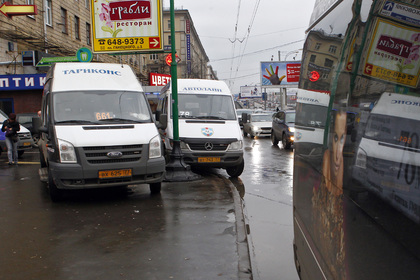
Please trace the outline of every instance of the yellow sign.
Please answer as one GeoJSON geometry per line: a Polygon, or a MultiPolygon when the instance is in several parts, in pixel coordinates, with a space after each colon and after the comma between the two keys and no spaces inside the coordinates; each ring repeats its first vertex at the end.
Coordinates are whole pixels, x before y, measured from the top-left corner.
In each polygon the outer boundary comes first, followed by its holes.
{"type": "Polygon", "coordinates": [[[0,6],[0,12],[7,16],[7,17],[25,15],[36,15],[37,13],[37,7],[34,5],[11,5],[7,2],[4,3],[4,4],[0,6]]]}
{"type": "Polygon", "coordinates": [[[98,0],[96,1],[91,1],[92,5],[92,15],[93,53],[111,53],[132,52],[143,51],[163,51],[162,9],[162,0],[142,0],[120,1],[98,0]]]}
{"type": "Polygon", "coordinates": [[[368,52],[368,56],[364,65],[363,73],[364,75],[406,86],[416,87],[419,81],[420,67],[418,52],[420,45],[420,29],[399,24],[386,20],[378,19],[375,26],[373,37],[368,52]]]}

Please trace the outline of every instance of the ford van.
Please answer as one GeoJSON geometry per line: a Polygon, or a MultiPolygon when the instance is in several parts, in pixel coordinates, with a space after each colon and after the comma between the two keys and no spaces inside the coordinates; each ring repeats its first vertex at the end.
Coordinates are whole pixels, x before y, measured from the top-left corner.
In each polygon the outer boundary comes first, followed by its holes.
{"type": "Polygon", "coordinates": [[[67,190],[124,186],[136,184],[149,184],[151,193],[159,193],[165,170],[165,162],[162,151],[161,140],[148,103],[141,86],[130,66],[119,64],[89,63],[55,63],[48,72],[42,98],[42,109],[39,146],[41,167],[47,171],[49,192],[53,201],[62,198],[62,190],[67,190]]]}

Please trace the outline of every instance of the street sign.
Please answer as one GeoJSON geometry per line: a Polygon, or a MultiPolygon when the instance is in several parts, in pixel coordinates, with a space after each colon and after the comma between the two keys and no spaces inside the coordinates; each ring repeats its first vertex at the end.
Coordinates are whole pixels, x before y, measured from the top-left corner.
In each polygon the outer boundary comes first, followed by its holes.
{"type": "Polygon", "coordinates": [[[112,53],[135,52],[163,51],[162,9],[162,0],[143,0],[121,1],[98,0],[91,1],[92,5],[91,13],[92,21],[93,53],[112,53]]]}
{"type": "Polygon", "coordinates": [[[35,52],[33,51],[23,51],[22,54],[22,65],[25,66],[35,66],[35,52]]]}
{"type": "MultiPolygon", "coordinates": [[[[168,54],[165,59],[167,65],[170,66],[171,66],[172,60],[172,54],[168,54]]],[[[177,63],[181,61],[180,57],[176,54],[175,57],[176,57],[176,61],[177,63]]]]}
{"type": "Polygon", "coordinates": [[[84,47],[82,48],[81,48],[77,51],[76,56],[64,57],[42,57],[42,59],[37,63],[36,67],[50,66],[55,63],[60,62],[89,62],[93,59],[93,55],[90,49],[84,47]]]}
{"type": "Polygon", "coordinates": [[[0,6],[0,12],[2,13],[9,18],[13,16],[30,15],[36,15],[37,13],[37,6],[35,5],[12,5],[7,2],[4,3],[4,4],[0,6]]]}

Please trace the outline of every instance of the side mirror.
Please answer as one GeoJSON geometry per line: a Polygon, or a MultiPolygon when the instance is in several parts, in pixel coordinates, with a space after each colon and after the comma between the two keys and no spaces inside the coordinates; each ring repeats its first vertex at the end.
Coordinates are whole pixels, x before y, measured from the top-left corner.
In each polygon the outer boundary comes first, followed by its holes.
{"type": "Polygon", "coordinates": [[[160,119],[161,111],[158,111],[158,109],[155,113],[155,117],[156,121],[159,121],[160,119]]]}
{"type": "Polygon", "coordinates": [[[32,120],[32,124],[33,132],[35,133],[39,133],[39,128],[41,127],[42,123],[40,118],[38,117],[33,117],[32,120]]]}
{"type": "Polygon", "coordinates": [[[242,122],[244,123],[248,122],[248,114],[246,113],[242,113],[242,122]]]}
{"type": "Polygon", "coordinates": [[[44,133],[48,134],[48,128],[44,126],[42,126],[38,128],[38,132],[44,133]]]}
{"type": "Polygon", "coordinates": [[[158,128],[161,129],[166,129],[167,127],[168,118],[167,114],[159,114],[158,128]]]}

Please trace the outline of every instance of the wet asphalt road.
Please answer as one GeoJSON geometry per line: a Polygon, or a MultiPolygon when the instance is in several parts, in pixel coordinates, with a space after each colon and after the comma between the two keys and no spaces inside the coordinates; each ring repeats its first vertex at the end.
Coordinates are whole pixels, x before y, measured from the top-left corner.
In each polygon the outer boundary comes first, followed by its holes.
{"type": "Polygon", "coordinates": [[[272,145],[269,137],[251,139],[248,135],[245,139],[245,160],[246,164],[244,172],[240,177],[244,185],[243,198],[243,211],[249,230],[248,240],[252,267],[253,280],[269,280],[273,279],[290,280],[299,280],[295,267],[293,253],[293,206],[292,202],[293,184],[293,150],[285,150],[280,142],[276,147],[272,145]]]}
{"type": "Polygon", "coordinates": [[[161,195],[150,196],[148,185],[137,185],[129,189],[99,190],[67,193],[65,201],[58,203],[51,203],[43,183],[38,180],[38,154],[34,149],[33,153],[25,153],[18,167],[7,165],[6,154],[1,154],[0,162],[0,279],[13,280],[46,279],[50,280],[81,279],[250,279],[248,251],[243,249],[246,242],[244,226],[242,230],[242,242],[237,240],[238,233],[236,223],[240,218],[235,215],[241,209],[235,209],[230,181],[213,174],[203,174],[203,179],[194,182],[174,183],[163,183],[161,195]]]}
{"type": "Polygon", "coordinates": [[[229,180],[225,171],[212,169],[209,173],[202,173],[203,179],[194,182],[180,183],[163,183],[161,196],[150,196],[148,185],[139,185],[123,190],[100,190],[68,193],[64,202],[52,204],[45,189],[45,184],[40,182],[37,171],[39,167],[37,152],[25,153],[19,167],[7,167],[5,153],[0,156],[0,256],[0,279],[193,279],[298,279],[293,261],[292,240],[292,179],[293,151],[286,151],[280,146],[272,146],[269,138],[253,139],[246,137],[245,142],[245,171],[239,180],[229,180]],[[242,207],[249,233],[247,237],[241,209],[242,207]]]}

